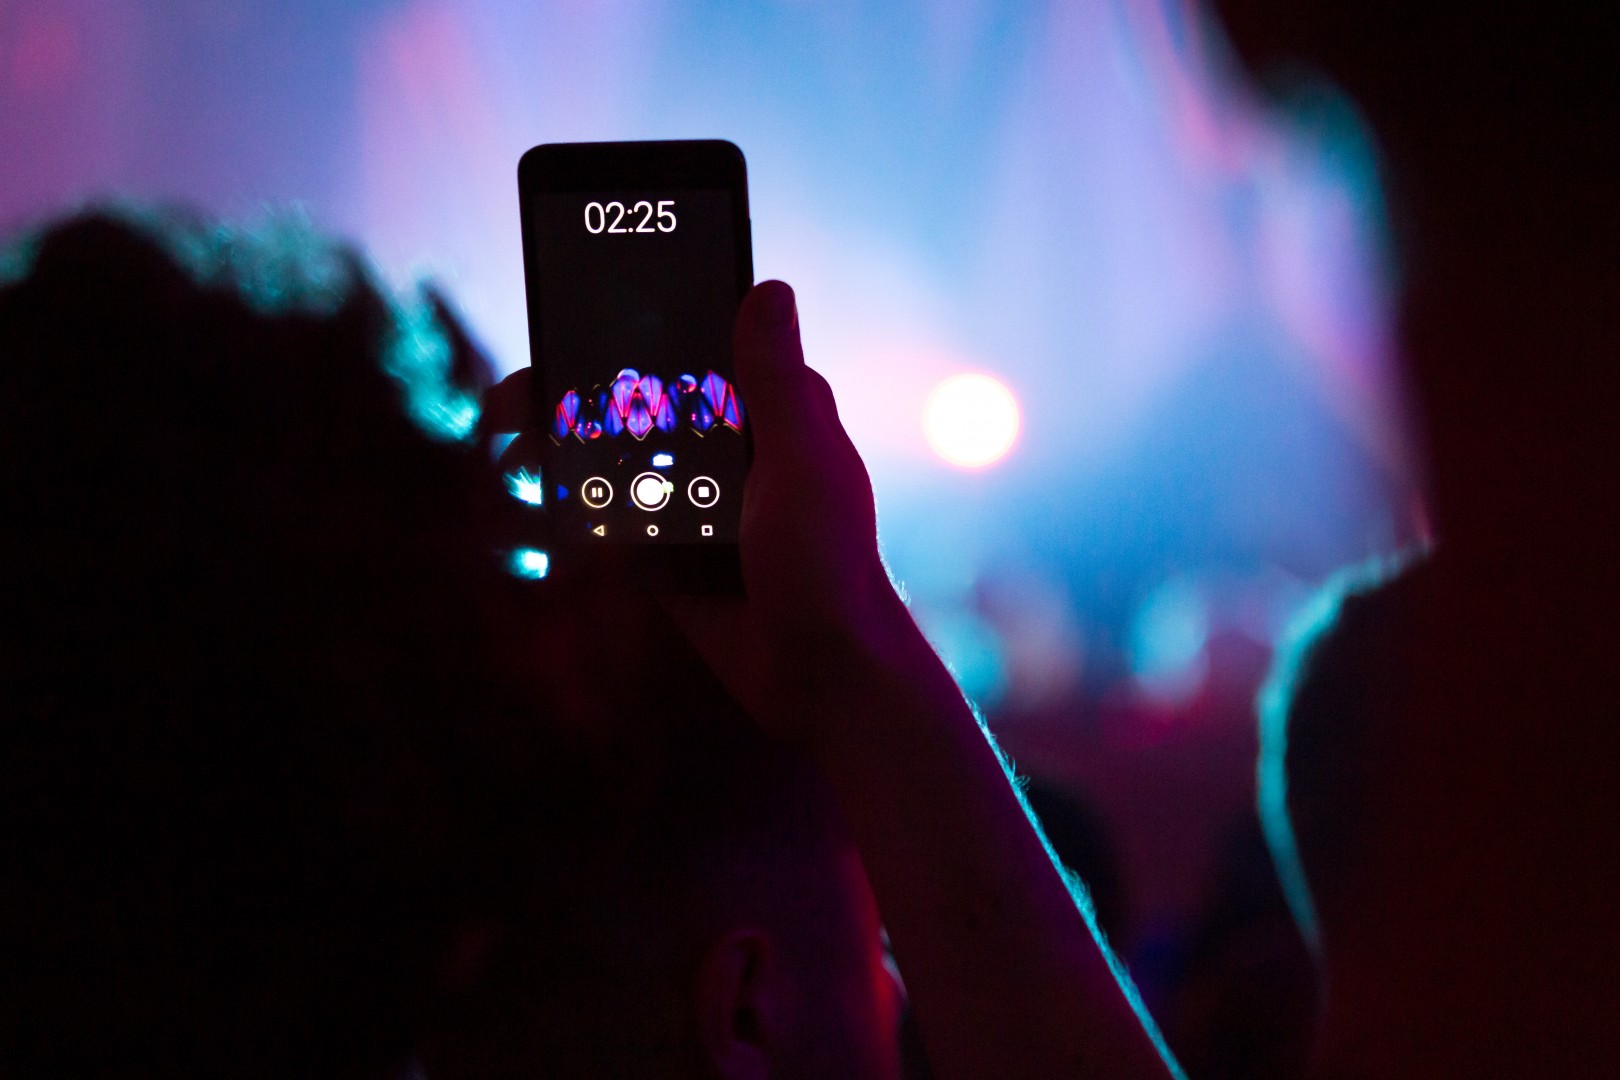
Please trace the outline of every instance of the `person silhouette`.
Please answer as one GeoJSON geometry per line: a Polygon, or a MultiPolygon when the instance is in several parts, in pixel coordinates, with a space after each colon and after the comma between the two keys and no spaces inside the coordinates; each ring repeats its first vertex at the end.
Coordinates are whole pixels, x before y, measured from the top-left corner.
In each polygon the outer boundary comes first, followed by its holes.
{"type": "MultiPolygon", "coordinates": [[[[1620,238],[1620,208],[1600,194],[1620,182],[1620,135],[1608,121],[1618,46],[1588,7],[1507,2],[1461,14],[1438,5],[1279,5],[1266,0],[1219,0],[1218,10],[1245,65],[1278,88],[1307,64],[1357,103],[1377,140],[1400,259],[1400,336],[1429,453],[1434,549],[1390,580],[1338,589],[1317,629],[1284,662],[1295,692],[1277,691],[1273,806],[1301,816],[1297,876],[1317,893],[1326,988],[1315,1057],[1317,1075],[1587,1075],[1615,1059],[1620,944],[1607,923],[1620,894],[1620,845],[1611,827],[1618,746],[1606,655],[1614,639],[1612,542],[1591,511],[1601,503],[1613,426],[1599,421],[1607,361],[1620,337],[1620,292],[1611,264],[1620,238]]],[[[1279,861],[1287,877],[1297,863],[1284,842],[1279,861]]]]}
{"type": "Polygon", "coordinates": [[[6,524],[0,535],[0,833],[0,1071],[10,1075],[428,1075],[896,1076],[901,995],[883,947],[888,932],[934,1076],[1164,1075],[1156,1034],[1031,821],[1001,757],[893,589],[877,553],[871,489],[824,381],[803,363],[793,292],[779,282],[755,287],[737,316],[736,367],[756,436],[740,546],[747,592],[731,597],[649,597],[612,580],[528,581],[510,572],[522,522],[491,461],[492,438],[528,401],[519,376],[483,395],[488,369],[441,299],[389,297],[356,255],[283,218],[250,230],[175,212],[103,209],[59,220],[10,244],[0,289],[0,500],[6,524]]]}

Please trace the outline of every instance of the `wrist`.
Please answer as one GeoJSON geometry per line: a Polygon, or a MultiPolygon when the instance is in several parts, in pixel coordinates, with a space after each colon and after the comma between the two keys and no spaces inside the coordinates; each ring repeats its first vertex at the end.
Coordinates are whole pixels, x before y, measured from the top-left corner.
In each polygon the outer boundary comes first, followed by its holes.
{"type": "Polygon", "coordinates": [[[933,727],[951,722],[950,716],[973,725],[972,713],[955,681],[885,576],[881,591],[842,618],[796,637],[794,645],[781,653],[778,669],[783,728],[797,733],[801,749],[828,768],[851,754],[867,754],[918,718],[933,727]]]}

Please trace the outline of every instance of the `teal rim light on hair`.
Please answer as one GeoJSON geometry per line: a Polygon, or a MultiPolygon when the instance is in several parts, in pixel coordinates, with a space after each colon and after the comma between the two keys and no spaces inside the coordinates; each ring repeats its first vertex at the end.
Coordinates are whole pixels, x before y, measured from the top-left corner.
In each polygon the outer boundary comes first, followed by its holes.
{"type": "Polygon", "coordinates": [[[445,441],[464,442],[473,435],[480,413],[480,405],[476,394],[454,387],[449,377],[452,359],[452,346],[430,302],[419,290],[411,302],[394,306],[394,330],[385,348],[383,367],[405,389],[407,410],[412,419],[430,435],[445,441]]]}
{"type": "Polygon", "coordinates": [[[25,279],[32,269],[39,245],[39,233],[33,230],[26,230],[0,242],[0,287],[4,287],[25,279]]]}
{"type": "MultiPolygon", "coordinates": [[[[338,312],[360,286],[370,285],[387,300],[392,324],[383,343],[382,367],[402,389],[407,414],[426,434],[441,441],[464,442],[472,437],[480,414],[479,398],[474,391],[456,386],[451,378],[453,345],[432,304],[420,287],[406,297],[392,297],[352,250],[319,232],[301,206],[266,211],[246,224],[222,222],[181,210],[117,201],[83,207],[84,212],[109,216],[148,237],[199,285],[233,290],[254,310],[265,315],[299,314],[323,316],[338,312]]],[[[22,280],[30,271],[46,225],[23,229],[0,244],[0,286],[22,280]]]]}
{"type": "Polygon", "coordinates": [[[1426,552],[1418,551],[1374,559],[1338,572],[1321,587],[1294,618],[1279,643],[1272,669],[1258,695],[1259,751],[1256,767],[1258,816],[1286,902],[1319,970],[1322,962],[1322,936],[1318,913],[1299,851],[1297,838],[1288,809],[1287,751],[1289,722],[1293,701],[1316,647],[1337,623],[1346,598],[1388,582],[1426,552]]]}
{"type": "Polygon", "coordinates": [[[97,209],[150,237],[199,285],[234,289],[253,310],[266,315],[293,314],[328,315],[338,310],[349,297],[363,271],[357,259],[338,243],[318,232],[301,206],[267,211],[245,224],[217,221],[175,210],[116,203],[97,209]]]}

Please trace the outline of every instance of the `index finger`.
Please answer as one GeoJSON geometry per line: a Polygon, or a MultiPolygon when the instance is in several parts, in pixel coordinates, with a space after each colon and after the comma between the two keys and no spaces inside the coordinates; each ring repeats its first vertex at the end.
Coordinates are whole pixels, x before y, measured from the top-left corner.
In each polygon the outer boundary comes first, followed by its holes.
{"type": "Polygon", "coordinates": [[[806,371],[800,339],[794,290],[781,281],[768,281],[754,286],[742,301],[734,328],[734,354],[738,387],[750,413],[756,450],[770,456],[790,439],[802,422],[799,406],[806,371]]]}

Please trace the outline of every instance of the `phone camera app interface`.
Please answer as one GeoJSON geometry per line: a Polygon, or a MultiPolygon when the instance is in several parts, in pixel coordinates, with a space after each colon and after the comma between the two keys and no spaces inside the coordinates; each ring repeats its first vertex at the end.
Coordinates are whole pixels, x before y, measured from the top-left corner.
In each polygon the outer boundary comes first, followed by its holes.
{"type": "Polygon", "coordinates": [[[731,336],[737,305],[737,242],[731,193],[724,190],[677,189],[641,192],[540,193],[531,197],[537,254],[542,406],[552,449],[546,490],[560,537],[580,542],[695,543],[735,542],[746,466],[745,412],[732,381],[731,336]]]}

